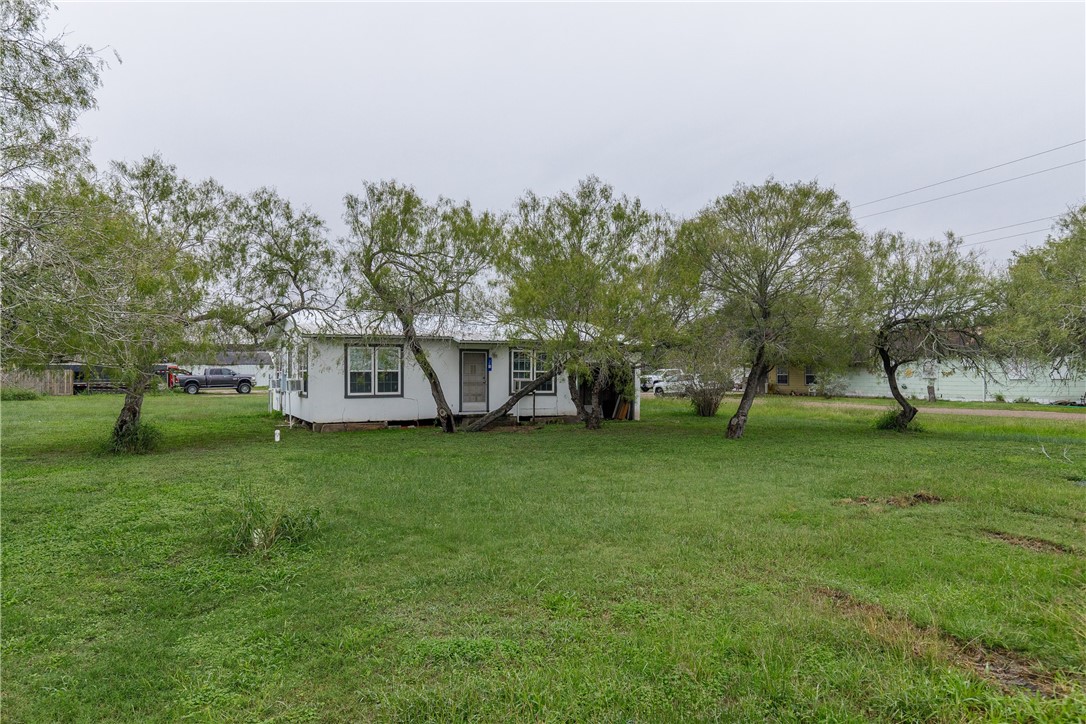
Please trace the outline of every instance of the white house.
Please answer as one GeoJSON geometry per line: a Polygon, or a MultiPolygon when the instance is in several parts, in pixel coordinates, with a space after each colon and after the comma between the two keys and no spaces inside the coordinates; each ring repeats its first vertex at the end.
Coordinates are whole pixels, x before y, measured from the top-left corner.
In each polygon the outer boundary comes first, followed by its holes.
{"type": "MultiPolygon", "coordinates": [[[[393,333],[377,334],[344,326],[337,329],[301,333],[302,345],[288,356],[270,403],[272,408],[317,430],[346,429],[353,424],[380,423],[418,424],[433,421],[438,412],[428,381],[401,336],[393,333]]],[[[512,340],[496,325],[458,321],[418,323],[418,338],[441,383],[444,396],[458,418],[480,416],[499,407],[521,387],[547,371],[546,356],[512,340]]],[[[524,397],[509,412],[510,417],[535,419],[574,416],[577,409],[570,395],[567,376],[562,373],[533,393],[524,397]]],[[[640,419],[640,399],[623,400],[615,389],[608,389],[601,399],[604,418],[640,419]]]]}

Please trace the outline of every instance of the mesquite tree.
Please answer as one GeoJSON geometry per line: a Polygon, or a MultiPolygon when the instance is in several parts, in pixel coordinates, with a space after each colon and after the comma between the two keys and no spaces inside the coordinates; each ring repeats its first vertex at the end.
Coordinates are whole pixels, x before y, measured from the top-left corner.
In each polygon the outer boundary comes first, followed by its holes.
{"type": "MultiPolygon", "coordinates": [[[[63,35],[49,37],[46,33],[46,16],[51,4],[40,0],[3,0],[0,4],[0,99],[4,105],[0,120],[2,144],[0,151],[0,188],[8,190],[33,182],[47,181],[59,170],[85,165],[86,142],[73,133],[79,114],[96,106],[94,94],[100,84],[105,61],[88,45],[66,46],[63,35]]],[[[21,217],[3,214],[4,225],[8,225],[21,217]]]]}
{"type": "Polygon", "coordinates": [[[487,211],[476,215],[469,203],[457,204],[443,197],[428,204],[413,188],[393,181],[365,182],[362,195],[347,194],[344,217],[350,232],[344,241],[348,274],[357,285],[347,297],[347,307],[365,315],[374,327],[393,319],[420,369],[429,381],[442,430],[456,432],[455,416],[444,394],[441,383],[418,338],[417,324],[421,317],[441,317],[469,312],[477,289],[476,282],[488,263],[488,253],[498,244],[501,234],[501,222],[487,211]]]}
{"type": "Polygon", "coordinates": [[[11,211],[23,219],[16,232],[4,235],[4,267],[3,350],[7,361],[31,366],[44,364],[57,357],[77,358],[87,365],[104,367],[127,394],[113,430],[114,442],[123,449],[137,431],[143,396],[151,381],[151,365],[190,346],[184,311],[198,307],[203,295],[197,258],[151,234],[127,205],[90,180],[80,177],[29,186],[16,197],[11,211]]]}
{"type": "Polygon", "coordinates": [[[1043,245],[1014,255],[1000,289],[1002,306],[996,322],[986,335],[1002,356],[1054,368],[1065,367],[1072,370],[1086,371],[1086,204],[1067,212],[1057,221],[1055,233],[1049,236],[1043,245]]]}
{"type": "Polygon", "coordinates": [[[891,393],[901,408],[897,421],[897,429],[905,430],[918,412],[899,390],[897,372],[902,365],[920,361],[945,362],[984,373],[981,332],[994,308],[990,277],[975,252],[962,253],[960,240],[950,235],[943,241],[921,242],[907,239],[899,234],[880,232],[867,240],[866,250],[870,273],[869,301],[864,306],[869,318],[867,333],[869,345],[887,378],[891,393]]]}
{"type": "Polygon", "coordinates": [[[737,439],[743,435],[751,404],[773,365],[822,355],[848,324],[850,306],[845,298],[860,258],[860,240],[847,205],[833,190],[820,188],[815,182],[784,185],[771,179],[760,186],[737,185],[731,194],[717,199],[682,227],[681,245],[701,269],[701,284],[712,311],[728,322],[741,341],[748,372],[739,407],[727,426],[727,437],[737,439]]]}
{"type": "Polygon", "coordinates": [[[656,263],[671,236],[671,227],[667,218],[644,210],[639,200],[617,195],[613,188],[590,176],[572,191],[545,198],[529,192],[520,199],[513,214],[507,242],[496,264],[509,299],[506,320],[519,336],[564,366],[569,377],[570,393],[588,429],[599,429],[602,417],[600,394],[609,383],[619,381],[632,390],[632,380],[627,380],[631,366],[662,326],[656,289],[660,270],[656,263]],[[586,378],[591,390],[591,410],[582,408],[576,377],[586,378]]]}

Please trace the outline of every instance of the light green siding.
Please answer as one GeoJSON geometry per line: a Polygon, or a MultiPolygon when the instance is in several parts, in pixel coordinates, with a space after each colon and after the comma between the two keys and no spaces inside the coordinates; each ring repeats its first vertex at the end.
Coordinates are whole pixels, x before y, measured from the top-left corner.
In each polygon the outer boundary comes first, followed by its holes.
{"type": "MultiPolygon", "coordinates": [[[[937,399],[957,401],[992,401],[1000,394],[1007,402],[1025,398],[1035,402],[1048,403],[1060,400],[1078,400],[1086,391],[1086,378],[1055,379],[1050,369],[1031,369],[1013,376],[1020,379],[1011,379],[1005,372],[997,371],[987,383],[980,375],[957,371],[946,374],[947,370],[936,367],[934,384],[937,399]]],[[[855,369],[845,376],[846,394],[852,396],[891,397],[885,375],[855,369]]],[[[899,386],[907,397],[926,398],[929,381],[922,365],[902,366],[898,373],[899,386]]]]}

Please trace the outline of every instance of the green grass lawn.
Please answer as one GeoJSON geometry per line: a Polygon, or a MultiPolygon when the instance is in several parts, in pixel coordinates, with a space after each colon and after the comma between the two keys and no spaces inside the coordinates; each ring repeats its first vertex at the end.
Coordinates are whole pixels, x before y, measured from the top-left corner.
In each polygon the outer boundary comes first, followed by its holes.
{"type": "Polygon", "coordinates": [[[714,419],[696,419],[681,400],[645,400],[641,423],[609,423],[595,434],[572,425],[448,437],[427,429],[321,434],[286,429],[276,445],[265,396],[161,395],[147,400],[144,417],[163,429],[163,452],[120,459],[97,452],[122,400],[106,396],[5,403],[2,407],[2,702],[5,721],[688,720],[1076,721],[1086,718],[1086,489],[1086,429],[1082,416],[1045,420],[922,415],[924,433],[876,433],[867,410],[804,407],[789,399],[760,399],[741,442],[722,437],[734,400],[714,419]],[[273,507],[320,509],[323,524],[316,536],[257,556],[229,553],[230,517],[247,491],[273,507]],[[923,490],[943,500],[906,507],[886,501],[923,490]],[[1015,665],[1029,677],[1000,675],[1015,665]]]}

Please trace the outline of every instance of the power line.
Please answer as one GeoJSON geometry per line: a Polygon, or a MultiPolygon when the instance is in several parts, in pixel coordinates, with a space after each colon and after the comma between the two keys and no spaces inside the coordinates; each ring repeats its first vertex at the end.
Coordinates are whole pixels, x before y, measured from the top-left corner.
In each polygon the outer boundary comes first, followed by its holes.
{"type": "Polygon", "coordinates": [[[967,244],[962,244],[962,246],[975,246],[978,244],[988,244],[994,241],[1001,241],[1004,239],[1013,239],[1017,237],[1025,237],[1030,236],[1031,233],[1039,233],[1042,231],[1047,231],[1052,227],[1046,227],[1043,229],[1035,229],[1032,231],[1024,231],[1021,233],[1013,233],[1008,237],[999,237],[995,239],[986,239],[983,241],[972,241],[967,244]]]}
{"type": "Polygon", "coordinates": [[[1063,168],[1081,163],[1086,162],[1086,159],[1080,159],[1075,161],[1034,172],[992,183],[968,189],[958,192],[898,207],[857,217],[855,218],[859,220],[925,204],[944,199],[999,185],[1063,168]]]}
{"type": "Polygon", "coordinates": [[[860,204],[853,205],[852,209],[868,205],[895,198],[972,176],[1019,162],[1025,160],[1039,156],[1086,142],[1086,138],[1080,140],[999,164],[949,179],[913,189],[871,201],[860,204]]]}
{"type": "Polygon", "coordinates": [[[969,237],[1006,229],[1047,220],[1057,219],[1060,215],[1052,215],[1054,216],[1045,217],[994,228],[982,231],[972,232],[961,236],[960,238],[965,238],[969,237]]]}

